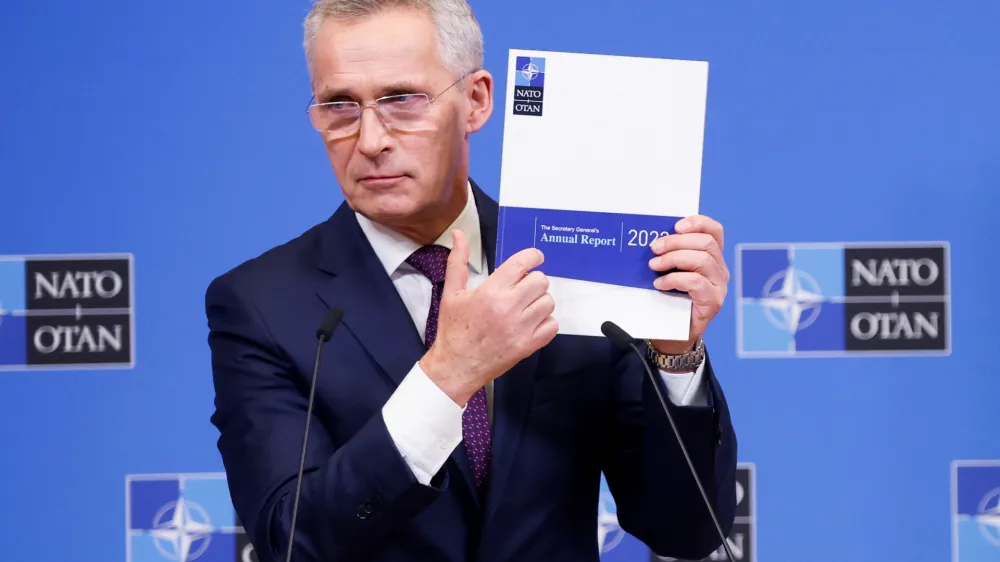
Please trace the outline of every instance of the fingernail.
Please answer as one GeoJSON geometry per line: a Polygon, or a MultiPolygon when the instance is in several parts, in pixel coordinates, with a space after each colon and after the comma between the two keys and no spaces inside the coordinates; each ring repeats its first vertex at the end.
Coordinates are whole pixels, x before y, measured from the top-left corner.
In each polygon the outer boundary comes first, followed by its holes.
{"type": "Polygon", "coordinates": [[[649,260],[649,267],[655,269],[656,267],[658,262],[658,258],[653,258],[649,260]]]}
{"type": "Polygon", "coordinates": [[[662,238],[657,238],[650,247],[654,250],[652,251],[659,253],[663,251],[665,243],[662,238]]]}
{"type": "Polygon", "coordinates": [[[690,227],[690,222],[686,220],[682,219],[682,220],[678,221],[675,226],[675,230],[678,232],[687,231],[690,227]]]}

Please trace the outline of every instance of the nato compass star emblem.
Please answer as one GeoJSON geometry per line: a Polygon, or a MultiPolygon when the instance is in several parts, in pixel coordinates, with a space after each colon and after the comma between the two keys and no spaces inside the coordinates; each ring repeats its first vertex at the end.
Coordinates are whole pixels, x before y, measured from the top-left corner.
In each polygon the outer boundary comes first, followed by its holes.
{"type": "Polygon", "coordinates": [[[126,562],[249,562],[257,559],[234,510],[225,473],[181,473],[177,474],[126,474],[126,562]]]}
{"type": "Polygon", "coordinates": [[[621,527],[618,520],[614,500],[609,491],[602,491],[598,506],[597,529],[597,540],[599,553],[606,553],[614,549],[621,543],[625,536],[625,532],[621,527]]]}
{"type": "Polygon", "coordinates": [[[532,62],[528,62],[520,71],[522,75],[526,80],[530,81],[534,79],[540,72],[540,68],[532,62]]]}
{"type": "Polygon", "coordinates": [[[987,541],[995,546],[1000,547],[1000,488],[995,488],[982,499],[979,506],[979,514],[975,515],[974,518],[978,525],[979,529],[983,536],[987,541]]]}
{"type": "Polygon", "coordinates": [[[195,502],[180,497],[178,500],[164,505],[154,518],[154,527],[149,533],[152,537],[157,550],[168,560],[183,562],[191,562],[202,556],[208,548],[214,528],[205,510],[195,502]]]}
{"type": "Polygon", "coordinates": [[[759,301],[764,308],[767,318],[775,327],[788,332],[794,333],[806,328],[814,322],[819,315],[823,297],[819,285],[815,279],[807,273],[791,266],[771,276],[764,287],[762,297],[759,301]]]}

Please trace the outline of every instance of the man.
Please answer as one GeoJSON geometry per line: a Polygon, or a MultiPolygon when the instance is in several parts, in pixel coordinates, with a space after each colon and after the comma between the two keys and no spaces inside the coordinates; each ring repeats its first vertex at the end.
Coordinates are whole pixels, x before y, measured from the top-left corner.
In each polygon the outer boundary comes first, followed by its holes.
{"type": "MultiPolygon", "coordinates": [[[[620,525],[661,555],[699,560],[721,544],[640,359],[614,348],[607,339],[558,335],[545,275],[537,270],[545,257],[532,248],[494,264],[498,206],[468,176],[469,136],[483,126],[493,110],[493,79],[482,67],[482,41],[478,25],[464,0],[319,0],[306,21],[306,50],[315,101],[309,115],[321,135],[346,201],[326,222],[213,280],[206,295],[216,399],[215,424],[235,508],[262,562],[285,559],[318,325],[330,306],[344,309],[343,322],[323,349],[294,542],[294,561],[504,561],[597,560],[596,521],[600,476],[603,471],[616,501],[620,525]]],[[[658,240],[649,267],[664,272],[655,287],[688,291],[694,302],[690,342],[652,341],[661,358],[672,358],[683,369],[658,374],[693,461],[727,534],[734,518],[736,441],[724,397],[701,346],[701,335],[722,304],[729,276],[722,255],[722,226],[699,215],[677,224],[678,234],[658,240]]]]}

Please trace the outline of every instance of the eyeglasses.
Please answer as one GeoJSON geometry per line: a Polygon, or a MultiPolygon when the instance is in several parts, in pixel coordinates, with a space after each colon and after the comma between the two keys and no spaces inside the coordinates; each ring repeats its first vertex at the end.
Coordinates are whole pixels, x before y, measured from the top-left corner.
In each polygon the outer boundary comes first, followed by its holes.
{"type": "Polygon", "coordinates": [[[365,108],[372,107],[383,124],[388,128],[408,132],[432,129],[432,124],[428,118],[430,104],[469,75],[464,75],[433,97],[423,93],[411,93],[387,96],[377,99],[372,104],[363,104],[353,101],[340,101],[321,103],[310,103],[307,112],[312,126],[332,140],[348,137],[357,133],[360,129],[361,117],[365,108]]]}

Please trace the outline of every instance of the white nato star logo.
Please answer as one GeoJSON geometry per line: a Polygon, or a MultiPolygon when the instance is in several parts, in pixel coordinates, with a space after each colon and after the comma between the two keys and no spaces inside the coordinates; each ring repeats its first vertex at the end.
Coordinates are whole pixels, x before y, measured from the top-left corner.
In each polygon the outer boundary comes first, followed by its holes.
{"type": "Polygon", "coordinates": [[[987,494],[981,501],[979,507],[979,514],[974,517],[978,524],[981,532],[985,539],[995,546],[1000,547],[1000,488],[996,488],[987,494]]]}
{"type": "Polygon", "coordinates": [[[154,517],[154,530],[150,531],[157,549],[167,559],[179,562],[192,562],[205,553],[211,540],[210,534],[214,529],[205,510],[195,502],[180,498],[175,502],[171,502],[162,507],[154,517]]]}
{"type": "Polygon", "coordinates": [[[608,494],[602,493],[599,502],[597,524],[597,536],[598,548],[600,553],[606,553],[618,546],[624,538],[625,532],[620,526],[618,521],[617,514],[608,509],[609,504],[613,505],[613,498],[608,494]]]}
{"type": "Polygon", "coordinates": [[[520,71],[523,77],[529,81],[536,77],[540,72],[539,68],[533,63],[529,62],[520,71]]]}
{"type": "Polygon", "coordinates": [[[806,328],[814,322],[818,316],[823,298],[818,284],[814,278],[807,273],[791,266],[772,276],[765,285],[760,303],[764,306],[767,318],[775,327],[791,333],[795,333],[806,328]]]}

